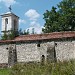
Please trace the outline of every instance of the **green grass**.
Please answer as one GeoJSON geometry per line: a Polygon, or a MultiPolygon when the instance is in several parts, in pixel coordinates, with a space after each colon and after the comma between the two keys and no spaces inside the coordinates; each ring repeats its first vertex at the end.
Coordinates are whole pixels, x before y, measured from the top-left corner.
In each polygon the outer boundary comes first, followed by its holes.
{"type": "Polygon", "coordinates": [[[9,71],[10,73],[9,69],[0,69],[0,75],[9,75],[9,71]]]}
{"type": "Polygon", "coordinates": [[[36,63],[32,63],[18,64],[14,65],[12,68],[8,69],[0,69],[0,75],[75,75],[75,61],[71,60],[73,61],[71,61],[65,62],[67,61],[56,63],[50,63],[42,64],[38,63],[40,64],[36,63]]]}

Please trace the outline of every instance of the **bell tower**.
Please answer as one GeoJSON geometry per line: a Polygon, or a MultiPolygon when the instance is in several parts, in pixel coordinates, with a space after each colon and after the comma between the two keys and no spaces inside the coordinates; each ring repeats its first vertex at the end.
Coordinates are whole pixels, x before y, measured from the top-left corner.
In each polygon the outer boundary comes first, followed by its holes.
{"type": "Polygon", "coordinates": [[[13,13],[11,11],[11,7],[9,7],[9,9],[10,11],[6,13],[1,15],[2,21],[2,32],[6,32],[7,33],[11,31],[18,31],[19,23],[19,17],[13,13]]]}

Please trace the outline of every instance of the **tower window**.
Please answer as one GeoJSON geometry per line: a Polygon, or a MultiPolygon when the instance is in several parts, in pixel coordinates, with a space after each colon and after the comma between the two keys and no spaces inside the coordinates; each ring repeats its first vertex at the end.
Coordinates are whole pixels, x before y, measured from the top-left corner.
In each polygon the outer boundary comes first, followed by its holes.
{"type": "Polygon", "coordinates": [[[8,24],[8,18],[5,19],[6,24],[8,24]]]}
{"type": "Polygon", "coordinates": [[[5,21],[5,31],[7,31],[7,30],[8,18],[6,18],[5,21]]]}

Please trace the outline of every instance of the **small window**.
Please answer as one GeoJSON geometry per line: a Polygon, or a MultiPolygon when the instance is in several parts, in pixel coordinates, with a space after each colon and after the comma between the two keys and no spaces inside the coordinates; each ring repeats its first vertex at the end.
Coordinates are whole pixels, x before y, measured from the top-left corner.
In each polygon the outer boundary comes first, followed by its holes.
{"type": "Polygon", "coordinates": [[[55,46],[57,46],[57,43],[55,43],[55,46]]]}
{"type": "Polygon", "coordinates": [[[37,47],[40,47],[40,44],[37,44],[37,47]]]}
{"type": "Polygon", "coordinates": [[[41,57],[41,64],[44,65],[45,61],[45,56],[43,54],[41,57]]]}
{"type": "Polygon", "coordinates": [[[8,50],[8,46],[6,49],[8,50]]]}

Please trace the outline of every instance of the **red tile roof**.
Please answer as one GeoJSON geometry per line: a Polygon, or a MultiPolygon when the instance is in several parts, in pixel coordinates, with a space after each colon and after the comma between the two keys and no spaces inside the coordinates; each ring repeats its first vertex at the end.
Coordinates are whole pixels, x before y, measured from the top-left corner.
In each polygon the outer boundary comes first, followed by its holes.
{"type": "Polygon", "coordinates": [[[43,34],[39,34],[27,35],[22,35],[17,37],[13,40],[7,40],[3,41],[1,40],[0,42],[9,42],[22,41],[31,41],[35,40],[33,41],[40,40],[45,40],[52,39],[56,39],[69,38],[75,38],[75,31],[70,31],[72,32],[55,32],[43,34]]]}

